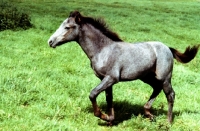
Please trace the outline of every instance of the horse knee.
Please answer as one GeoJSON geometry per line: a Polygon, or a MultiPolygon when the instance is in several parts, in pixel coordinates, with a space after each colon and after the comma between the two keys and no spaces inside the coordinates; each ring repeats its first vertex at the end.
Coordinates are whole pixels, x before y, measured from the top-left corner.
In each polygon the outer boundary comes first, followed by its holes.
{"type": "Polygon", "coordinates": [[[94,99],[94,95],[90,94],[89,97],[90,101],[93,101],[94,99]]]}
{"type": "Polygon", "coordinates": [[[91,92],[89,96],[90,101],[94,101],[95,100],[97,96],[94,90],[92,91],[91,92]]]}

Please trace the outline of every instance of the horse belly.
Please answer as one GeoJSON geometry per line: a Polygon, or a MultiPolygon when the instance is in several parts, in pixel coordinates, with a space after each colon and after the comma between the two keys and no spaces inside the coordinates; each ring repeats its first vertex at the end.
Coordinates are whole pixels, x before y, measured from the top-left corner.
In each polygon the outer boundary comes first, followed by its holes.
{"type": "Polygon", "coordinates": [[[135,80],[141,78],[141,77],[146,75],[148,73],[152,71],[152,69],[148,69],[150,70],[125,70],[121,72],[120,77],[120,81],[124,81],[135,80]]]}
{"type": "Polygon", "coordinates": [[[128,64],[124,62],[124,63],[121,69],[120,75],[120,79],[121,81],[128,80],[133,80],[138,79],[144,76],[150,72],[156,71],[155,70],[155,64],[156,59],[152,59],[155,57],[147,58],[149,57],[144,57],[143,59],[139,60],[134,60],[128,64]]]}

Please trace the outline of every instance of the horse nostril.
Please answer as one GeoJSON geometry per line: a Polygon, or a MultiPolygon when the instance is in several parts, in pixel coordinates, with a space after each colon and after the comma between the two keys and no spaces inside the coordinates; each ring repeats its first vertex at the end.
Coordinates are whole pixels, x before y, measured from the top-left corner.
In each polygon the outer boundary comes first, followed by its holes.
{"type": "Polygon", "coordinates": [[[50,40],[49,43],[50,45],[52,42],[52,40],[50,40]]]}

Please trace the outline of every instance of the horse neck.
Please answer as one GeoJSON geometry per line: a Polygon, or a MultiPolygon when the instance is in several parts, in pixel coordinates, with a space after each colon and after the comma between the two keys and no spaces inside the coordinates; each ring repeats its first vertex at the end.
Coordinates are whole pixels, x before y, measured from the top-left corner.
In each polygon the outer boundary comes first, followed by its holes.
{"type": "Polygon", "coordinates": [[[96,55],[100,53],[103,48],[108,45],[113,43],[113,41],[107,37],[101,32],[97,29],[92,26],[93,25],[86,24],[84,25],[83,25],[80,32],[78,41],[77,41],[90,60],[96,55]]]}

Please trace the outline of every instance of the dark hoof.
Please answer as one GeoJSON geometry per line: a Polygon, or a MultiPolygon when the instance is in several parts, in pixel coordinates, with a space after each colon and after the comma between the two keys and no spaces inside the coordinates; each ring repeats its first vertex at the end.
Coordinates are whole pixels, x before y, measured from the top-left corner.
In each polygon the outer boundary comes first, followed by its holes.
{"type": "Polygon", "coordinates": [[[151,122],[156,122],[156,117],[155,116],[151,116],[153,117],[149,118],[151,122]]]}
{"type": "Polygon", "coordinates": [[[107,126],[112,126],[113,125],[112,121],[108,122],[107,121],[107,126]]]}
{"type": "Polygon", "coordinates": [[[156,117],[152,115],[148,116],[150,115],[145,115],[146,118],[150,118],[148,119],[152,122],[156,122],[156,117]]]}
{"type": "Polygon", "coordinates": [[[145,114],[145,117],[150,119],[151,122],[155,122],[156,121],[156,117],[155,116],[151,114],[147,114],[146,116],[145,114]]]}

